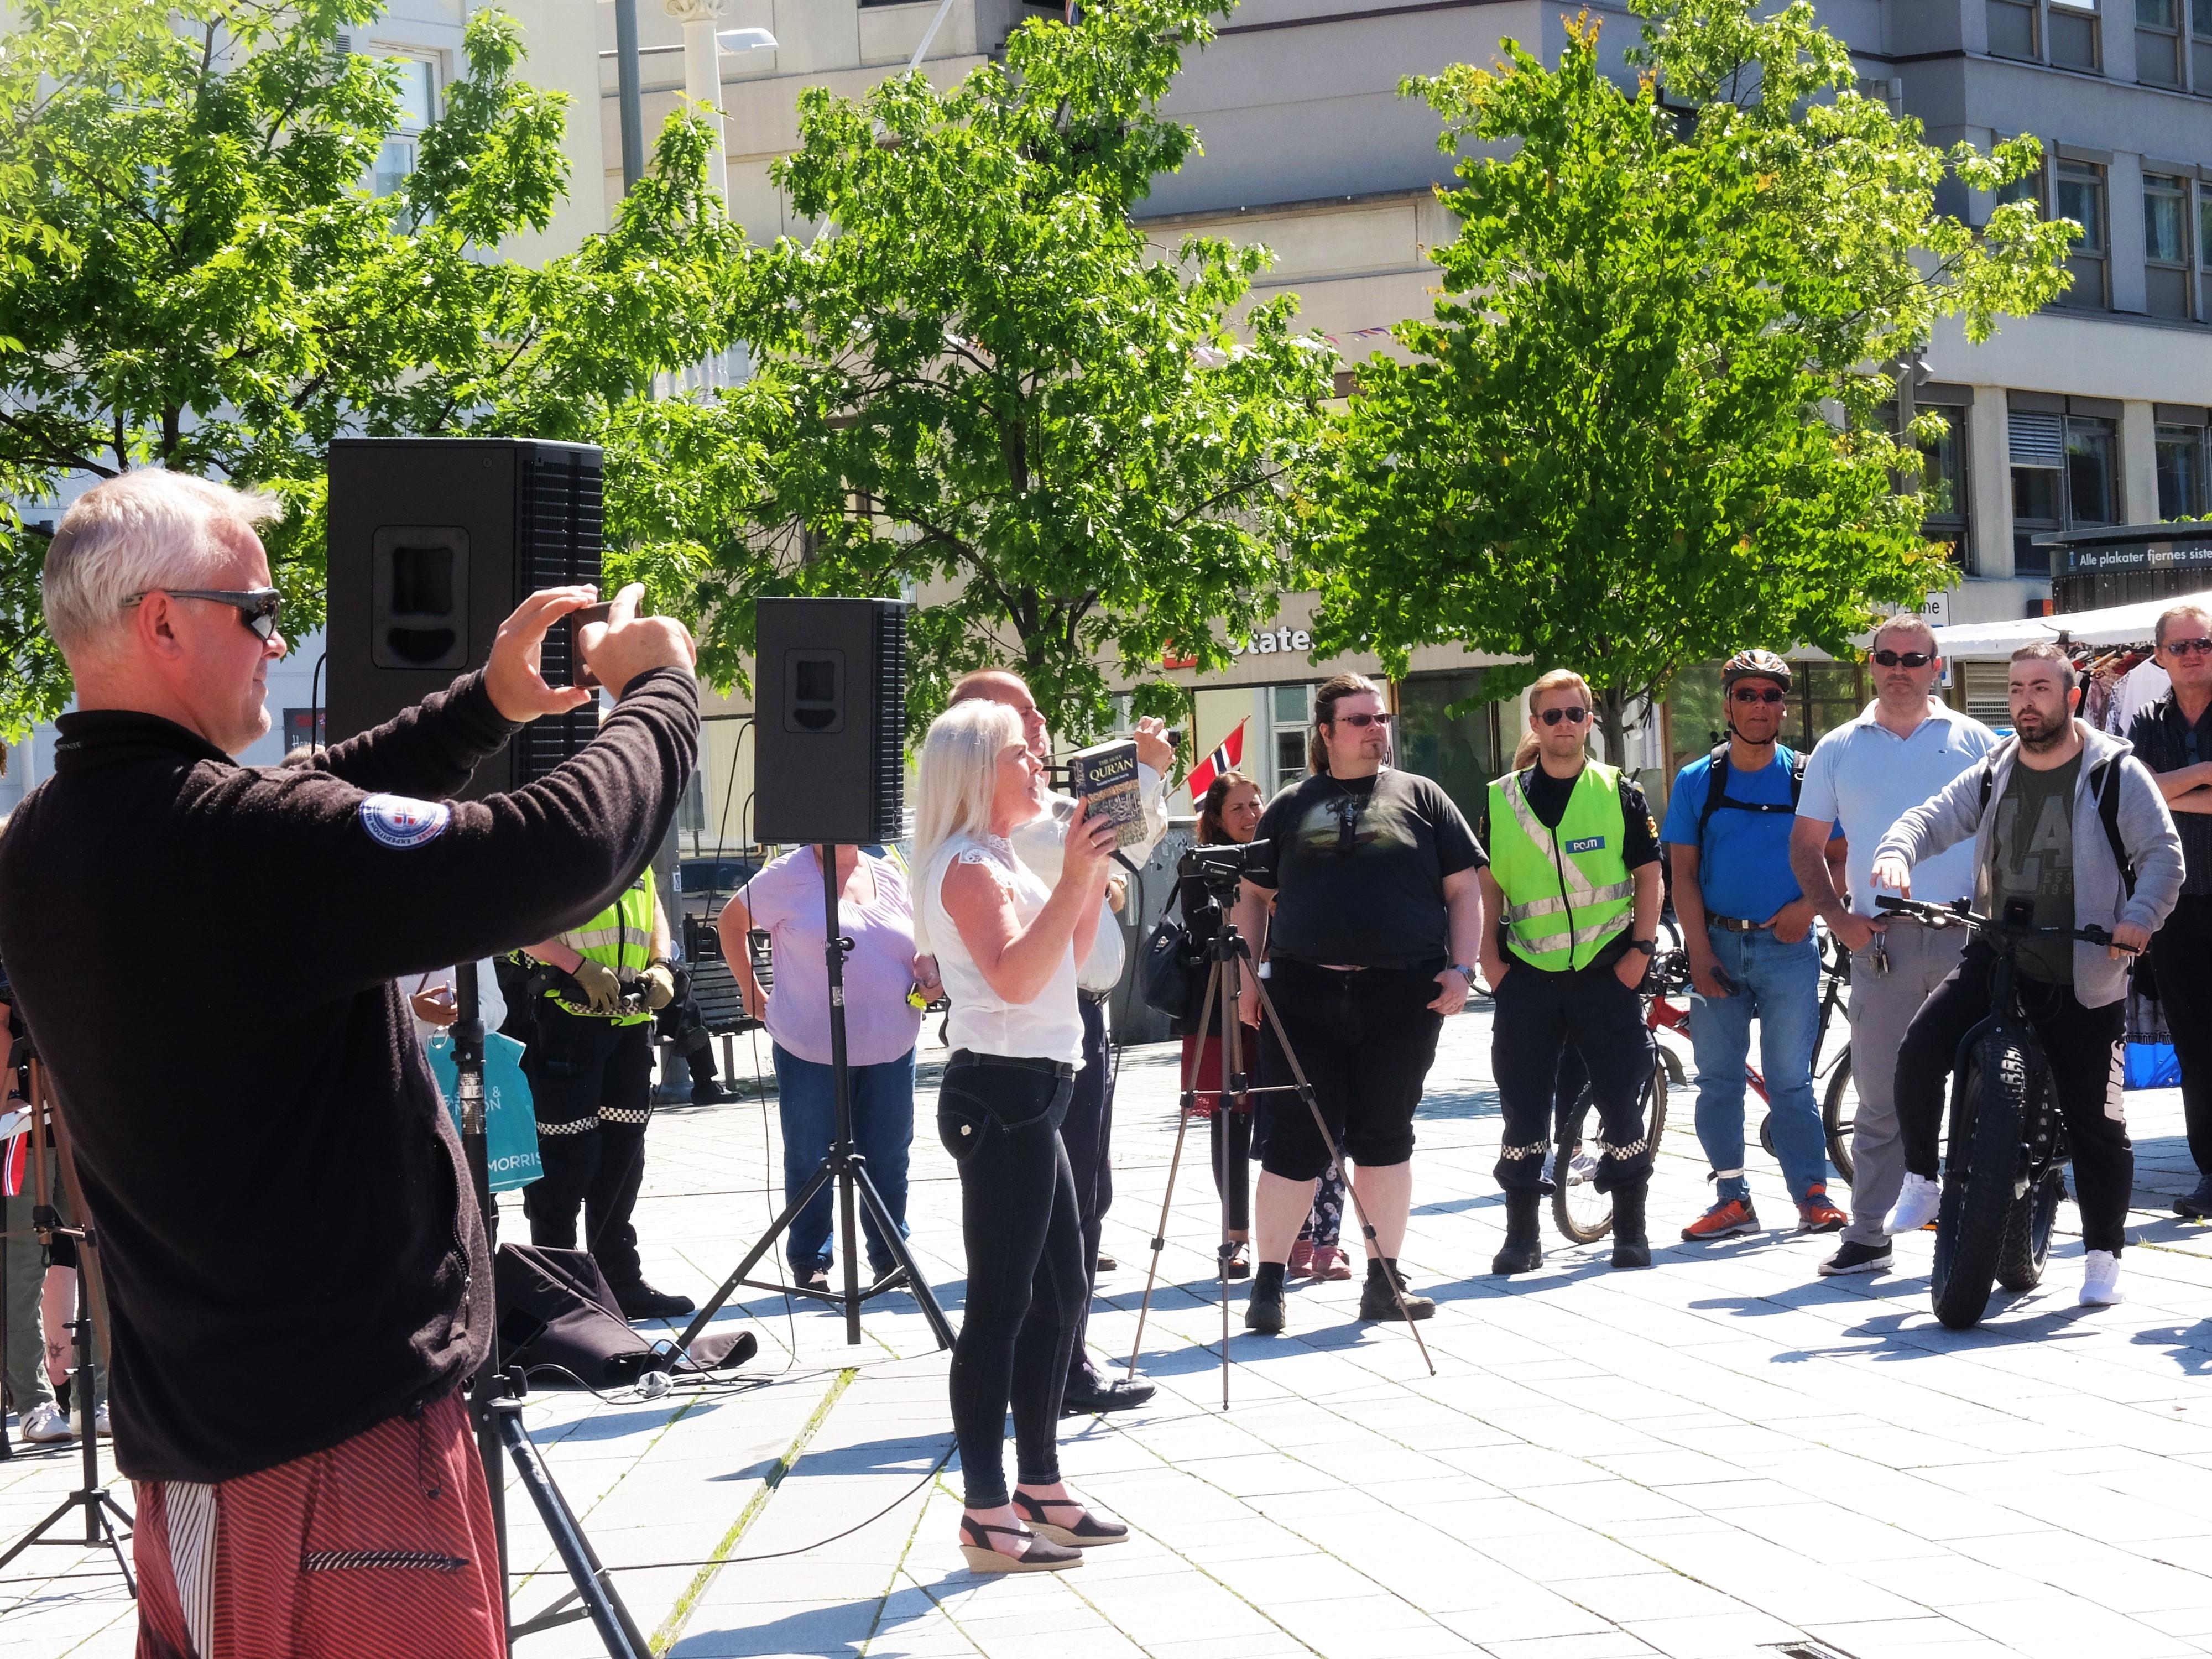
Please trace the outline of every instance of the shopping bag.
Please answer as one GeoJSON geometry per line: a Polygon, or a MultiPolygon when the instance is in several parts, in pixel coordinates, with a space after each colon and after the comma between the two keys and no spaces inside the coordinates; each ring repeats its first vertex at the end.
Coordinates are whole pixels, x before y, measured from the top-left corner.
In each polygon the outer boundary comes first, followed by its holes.
{"type": "MultiPolygon", "coordinates": [[[[543,1176],[532,1096],[520,1067],[523,1044],[493,1031],[485,1035],[484,1080],[486,1115],[486,1148],[490,1188],[494,1193],[522,1188],[543,1176]]],[[[429,1039],[424,1048],[435,1079],[459,1127],[458,1073],[453,1057],[451,1035],[442,1032],[429,1039]]]]}

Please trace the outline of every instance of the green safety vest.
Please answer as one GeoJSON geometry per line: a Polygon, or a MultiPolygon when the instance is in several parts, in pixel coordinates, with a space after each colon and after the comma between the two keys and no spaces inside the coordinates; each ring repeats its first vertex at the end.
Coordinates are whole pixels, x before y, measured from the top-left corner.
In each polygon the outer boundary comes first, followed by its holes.
{"type": "MultiPolygon", "coordinates": [[[[559,936],[584,958],[604,964],[626,981],[638,978],[652,960],[655,900],[649,871],[644,873],[610,906],[581,927],[559,936]]],[[[570,1003],[552,988],[544,994],[569,1013],[587,1018],[605,1018],[618,1025],[644,1023],[654,1018],[650,1011],[611,1016],[594,1014],[588,1006],[570,1003]]]]}
{"type": "Polygon", "coordinates": [[[1505,898],[1504,922],[1516,954],[1530,964],[1552,972],[1582,969],[1632,920],[1634,888],[1622,853],[1625,825],[1618,769],[1589,761],[1577,780],[1558,828],[1543,825],[1524,794],[1520,774],[1510,774],[1489,785],[1492,872],[1505,898]]]}

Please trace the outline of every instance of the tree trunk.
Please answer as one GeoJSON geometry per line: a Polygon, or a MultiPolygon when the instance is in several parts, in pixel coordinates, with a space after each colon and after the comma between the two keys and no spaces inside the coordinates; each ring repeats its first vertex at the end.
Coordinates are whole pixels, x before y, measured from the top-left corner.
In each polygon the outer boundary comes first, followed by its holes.
{"type": "Polygon", "coordinates": [[[1599,690],[1597,713],[1599,727],[1603,738],[1603,753],[1607,763],[1625,768],[1626,717],[1631,695],[1616,687],[1607,686],[1599,690]]]}

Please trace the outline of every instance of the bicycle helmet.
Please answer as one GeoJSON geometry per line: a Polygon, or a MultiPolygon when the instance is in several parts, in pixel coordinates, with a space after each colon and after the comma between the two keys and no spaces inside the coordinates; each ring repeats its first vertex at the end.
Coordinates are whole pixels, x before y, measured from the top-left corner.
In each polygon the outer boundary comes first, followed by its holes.
{"type": "Polygon", "coordinates": [[[1792,688],[1792,673],[1788,663],[1774,653],[1753,647],[1740,652],[1728,659],[1722,669],[1722,684],[1724,694],[1740,679],[1756,678],[1771,680],[1786,692],[1792,688]]]}

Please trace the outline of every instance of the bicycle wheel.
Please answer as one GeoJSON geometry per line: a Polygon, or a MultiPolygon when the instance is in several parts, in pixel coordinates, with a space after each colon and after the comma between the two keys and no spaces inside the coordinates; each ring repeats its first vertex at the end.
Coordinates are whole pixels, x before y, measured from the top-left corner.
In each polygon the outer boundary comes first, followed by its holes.
{"type": "Polygon", "coordinates": [[[1763,1115],[1759,1127],[1757,1139],[1760,1146],[1769,1158],[1778,1159],[1772,1134],[1772,1114],[1771,1109],[1763,1115]]]}
{"type": "Polygon", "coordinates": [[[1829,1158],[1845,1185],[1854,1184],[1855,1169],[1851,1146],[1857,1103],[1848,1050],[1838,1060],[1830,1077],[1823,1104],[1823,1123],[1829,1158]]]}
{"type": "MultiPolygon", "coordinates": [[[[1575,1243],[1592,1243],[1608,1235],[1614,1223],[1611,1194],[1599,1192],[1594,1184],[1599,1162],[1595,1153],[1583,1150],[1585,1127],[1595,1128],[1597,1112],[1594,1091],[1587,1085],[1560,1121],[1553,1158],[1552,1210],[1559,1232],[1575,1243]]],[[[1665,1125],[1668,1076],[1662,1061],[1656,1063],[1642,1102],[1646,1135],[1654,1158],[1665,1125]]]]}
{"type": "Polygon", "coordinates": [[[2034,1290],[2039,1284],[2046,1262],[2057,1208],[2066,1192],[2063,1170],[2055,1168],[2047,1170],[2042,1180],[2014,1202],[2008,1215],[1996,1269],[1998,1283],[2008,1292],[2021,1293],[2034,1290]]]}
{"type": "Polygon", "coordinates": [[[1970,1054],[1954,1110],[1949,1161],[1946,1164],[1930,1288],[1932,1310],[1948,1329],[1969,1329],[1982,1319],[1994,1287],[2007,1223],[2015,1200],[2027,1087],[2028,1055],[2014,1043],[1985,1037],[1970,1054]]]}

